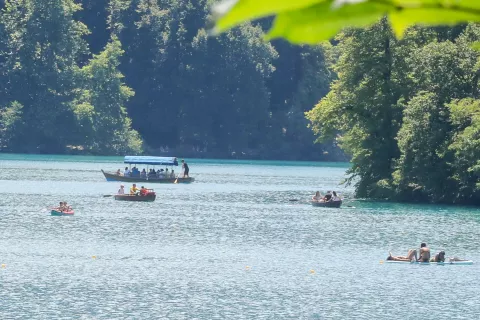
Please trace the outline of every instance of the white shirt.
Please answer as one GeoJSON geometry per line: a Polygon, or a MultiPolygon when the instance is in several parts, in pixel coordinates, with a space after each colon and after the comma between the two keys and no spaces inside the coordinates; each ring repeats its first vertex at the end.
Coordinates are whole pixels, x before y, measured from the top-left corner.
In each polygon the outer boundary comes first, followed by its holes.
{"type": "Polygon", "coordinates": [[[124,194],[124,188],[120,188],[118,191],[118,194],[124,194]]]}

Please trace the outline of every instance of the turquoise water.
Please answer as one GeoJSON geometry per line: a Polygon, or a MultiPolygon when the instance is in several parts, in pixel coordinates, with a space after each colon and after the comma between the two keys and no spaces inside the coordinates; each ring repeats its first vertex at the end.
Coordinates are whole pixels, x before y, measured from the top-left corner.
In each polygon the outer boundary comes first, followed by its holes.
{"type": "Polygon", "coordinates": [[[480,313],[477,297],[480,293],[480,212],[478,208],[380,203],[347,200],[341,209],[314,208],[305,201],[317,190],[337,190],[351,200],[353,191],[352,187],[339,186],[348,165],[330,163],[188,160],[191,174],[198,180],[190,185],[144,185],[157,190],[158,200],[152,203],[117,202],[101,195],[114,193],[120,184],[105,181],[99,169],[115,170],[124,166],[121,157],[93,157],[0,155],[0,265],[0,319],[400,319],[426,318],[477,319],[480,313]],[[427,242],[433,251],[446,250],[448,256],[455,255],[475,260],[474,266],[433,266],[380,264],[388,252],[403,254],[423,241],[427,242]],[[74,217],[51,217],[46,208],[63,200],[68,201],[76,211],[74,217]]]}

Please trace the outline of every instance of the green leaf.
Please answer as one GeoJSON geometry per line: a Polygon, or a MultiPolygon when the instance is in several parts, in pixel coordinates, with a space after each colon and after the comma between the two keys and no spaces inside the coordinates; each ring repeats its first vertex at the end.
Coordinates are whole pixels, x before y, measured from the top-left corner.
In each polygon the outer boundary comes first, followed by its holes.
{"type": "Polygon", "coordinates": [[[417,8],[421,7],[428,8],[437,8],[451,9],[455,8],[472,9],[480,9],[480,1],[476,0],[393,0],[392,3],[398,7],[407,8],[417,8]]]}
{"type": "Polygon", "coordinates": [[[335,36],[344,26],[360,27],[367,26],[375,22],[391,9],[393,8],[388,5],[379,3],[365,2],[354,4],[349,4],[336,8],[332,5],[332,1],[327,1],[307,8],[280,13],[275,20],[273,27],[267,37],[271,39],[282,37],[293,43],[303,43],[314,44],[324,40],[328,40],[335,36]]]}
{"type": "Polygon", "coordinates": [[[246,21],[255,19],[288,11],[295,10],[311,6],[320,3],[327,2],[327,0],[255,0],[226,0],[214,6],[213,9],[214,16],[219,17],[215,27],[213,33],[218,34],[234,26],[242,23],[246,21]]]}
{"type": "Polygon", "coordinates": [[[427,25],[453,25],[458,23],[473,22],[480,21],[480,15],[463,11],[442,9],[431,9],[419,8],[417,9],[405,9],[391,12],[389,17],[394,31],[397,37],[401,37],[406,29],[412,25],[416,24],[427,25]]]}

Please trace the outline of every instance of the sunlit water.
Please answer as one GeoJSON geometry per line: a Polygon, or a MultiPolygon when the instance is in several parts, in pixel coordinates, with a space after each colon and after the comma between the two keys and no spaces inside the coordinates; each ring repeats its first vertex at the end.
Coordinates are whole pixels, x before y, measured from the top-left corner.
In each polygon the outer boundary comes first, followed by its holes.
{"type": "Polygon", "coordinates": [[[189,185],[145,185],[157,190],[158,200],[152,203],[118,202],[102,195],[114,193],[120,184],[105,181],[99,169],[115,170],[123,166],[121,158],[0,155],[0,319],[418,319],[478,319],[480,315],[479,295],[480,291],[480,210],[476,208],[378,203],[347,200],[341,209],[311,207],[306,201],[316,191],[337,190],[351,200],[354,189],[339,185],[347,168],[347,164],[235,161],[189,161],[191,175],[197,180],[189,185]],[[456,255],[477,261],[473,266],[429,266],[380,264],[389,251],[404,255],[409,248],[417,247],[424,240],[435,251],[446,249],[447,256],[456,255]],[[74,217],[52,217],[46,208],[63,200],[68,201],[75,209],[74,217]]]}

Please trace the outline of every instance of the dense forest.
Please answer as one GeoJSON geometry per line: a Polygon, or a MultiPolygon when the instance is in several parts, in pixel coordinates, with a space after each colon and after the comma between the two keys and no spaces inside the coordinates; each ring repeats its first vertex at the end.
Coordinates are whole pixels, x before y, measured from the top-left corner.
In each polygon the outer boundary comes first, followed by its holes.
{"type": "Polygon", "coordinates": [[[248,23],[217,37],[207,37],[211,1],[157,0],[13,0],[0,3],[3,9],[0,20],[0,149],[7,152],[47,153],[122,154],[128,153],[169,154],[179,156],[314,160],[346,160],[345,155],[331,140],[314,146],[315,138],[304,116],[328,91],[335,74],[330,69],[329,45],[299,47],[280,41],[270,43],[263,41],[264,29],[271,23],[268,19],[255,24],[248,23]]]}
{"type": "Polygon", "coordinates": [[[357,187],[357,196],[371,198],[384,198],[402,201],[480,204],[480,102],[479,98],[480,52],[472,45],[480,40],[480,25],[473,24],[454,27],[441,27],[433,28],[411,27],[400,40],[395,37],[386,18],[370,27],[362,29],[346,29],[336,37],[338,44],[335,48],[338,57],[334,67],[338,77],[332,84],[331,90],[307,116],[321,141],[336,139],[339,145],[353,157],[350,177],[357,187]]]}

